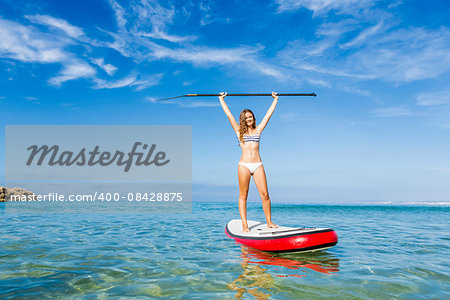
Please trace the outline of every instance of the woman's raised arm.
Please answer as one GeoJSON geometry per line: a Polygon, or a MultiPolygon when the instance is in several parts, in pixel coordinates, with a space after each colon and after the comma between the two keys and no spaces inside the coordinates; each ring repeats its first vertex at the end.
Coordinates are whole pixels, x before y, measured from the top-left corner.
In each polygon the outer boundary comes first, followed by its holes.
{"type": "Polygon", "coordinates": [[[278,101],[278,98],[277,93],[273,92],[272,93],[273,101],[261,123],[257,126],[256,130],[260,133],[262,132],[262,131],[266,126],[274,111],[278,101]]]}
{"type": "Polygon", "coordinates": [[[231,124],[234,130],[235,131],[239,131],[239,126],[234,118],[224,100],[224,97],[228,94],[222,92],[219,97],[220,103],[231,124]]]}

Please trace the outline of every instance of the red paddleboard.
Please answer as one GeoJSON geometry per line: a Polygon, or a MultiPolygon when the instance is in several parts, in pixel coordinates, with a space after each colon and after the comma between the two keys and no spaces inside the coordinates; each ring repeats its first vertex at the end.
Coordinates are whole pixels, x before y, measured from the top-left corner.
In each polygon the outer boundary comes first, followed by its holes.
{"type": "Polygon", "coordinates": [[[257,222],[248,220],[248,224],[250,232],[242,232],[242,223],[240,219],[236,219],[227,223],[225,230],[226,234],[237,242],[262,251],[281,253],[292,252],[301,252],[322,250],[336,245],[338,241],[338,237],[335,231],[329,228],[303,228],[285,227],[281,226],[277,228],[268,228],[266,223],[257,222]]]}

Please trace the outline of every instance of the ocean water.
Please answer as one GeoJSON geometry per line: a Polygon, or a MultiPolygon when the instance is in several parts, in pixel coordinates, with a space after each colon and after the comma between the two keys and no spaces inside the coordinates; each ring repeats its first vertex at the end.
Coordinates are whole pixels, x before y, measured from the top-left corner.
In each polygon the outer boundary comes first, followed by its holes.
{"type": "MultiPolygon", "coordinates": [[[[332,227],[338,233],[339,243],[335,247],[322,251],[300,254],[271,255],[237,244],[225,235],[224,228],[227,221],[238,217],[237,205],[233,203],[193,203],[193,213],[181,214],[132,214],[46,213],[24,214],[12,213],[0,205],[0,299],[24,298],[31,299],[58,298],[93,299],[122,298],[211,299],[334,299],[450,299],[450,207],[389,206],[273,205],[273,221],[284,226],[332,227]]],[[[260,203],[249,203],[249,219],[262,221],[264,217],[260,203]]]]}

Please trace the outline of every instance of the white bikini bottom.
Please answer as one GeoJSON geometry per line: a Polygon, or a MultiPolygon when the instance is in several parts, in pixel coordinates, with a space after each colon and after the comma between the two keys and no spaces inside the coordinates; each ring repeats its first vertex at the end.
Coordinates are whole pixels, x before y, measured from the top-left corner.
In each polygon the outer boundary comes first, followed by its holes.
{"type": "Polygon", "coordinates": [[[238,164],[248,168],[251,174],[253,174],[258,167],[262,165],[262,162],[251,163],[239,162],[238,164]]]}

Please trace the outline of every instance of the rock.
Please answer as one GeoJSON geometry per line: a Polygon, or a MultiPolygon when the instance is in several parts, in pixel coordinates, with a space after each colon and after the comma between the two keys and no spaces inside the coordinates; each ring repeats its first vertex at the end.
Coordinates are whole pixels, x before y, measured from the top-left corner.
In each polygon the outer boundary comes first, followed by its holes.
{"type": "Polygon", "coordinates": [[[0,187],[0,202],[5,202],[6,200],[6,188],[1,186],[0,187]]]}
{"type": "Polygon", "coordinates": [[[3,202],[10,201],[12,195],[14,195],[20,197],[15,199],[20,200],[26,199],[26,201],[30,201],[34,200],[33,196],[33,192],[18,187],[10,188],[0,187],[0,202],[3,202]],[[2,195],[4,195],[3,199],[2,195]],[[3,201],[1,200],[4,199],[3,201]]]}

